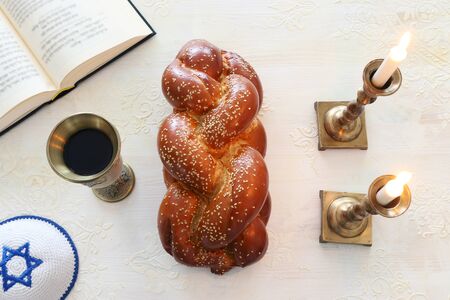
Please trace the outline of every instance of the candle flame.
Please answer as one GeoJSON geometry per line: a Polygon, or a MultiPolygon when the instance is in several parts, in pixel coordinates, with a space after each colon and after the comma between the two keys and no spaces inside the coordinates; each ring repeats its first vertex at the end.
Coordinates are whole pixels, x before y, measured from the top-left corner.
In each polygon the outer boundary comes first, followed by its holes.
{"type": "Polygon", "coordinates": [[[411,33],[408,31],[404,33],[400,40],[398,47],[405,50],[407,49],[410,43],[411,39],[411,33]]]}
{"type": "Polygon", "coordinates": [[[388,182],[385,187],[386,187],[386,192],[390,195],[394,197],[397,197],[403,193],[404,185],[405,185],[409,182],[413,175],[409,172],[404,172],[406,171],[399,173],[396,177],[396,178],[388,182]]]}
{"type": "Polygon", "coordinates": [[[407,56],[407,49],[411,40],[411,34],[409,31],[404,33],[400,40],[399,44],[391,49],[390,54],[391,57],[394,61],[399,63],[404,60],[407,56]]]}
{"type": "Polygon", "coordinates": [[[412,173],[404,171],[400,173],[399,173],[396,178],[395,181],[397,181],[399,184],[404,185],[408,183],[410,181],[412,177],[412,173]]]}

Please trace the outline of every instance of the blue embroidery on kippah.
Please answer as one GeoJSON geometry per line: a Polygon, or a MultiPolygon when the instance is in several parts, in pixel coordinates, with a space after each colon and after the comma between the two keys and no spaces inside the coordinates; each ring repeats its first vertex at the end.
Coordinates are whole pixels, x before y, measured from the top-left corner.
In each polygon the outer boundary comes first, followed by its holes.
{"type": "Polygon", "coordinates": [[[32,271],[44,262],[42,260],[31,256],[29,252],[30,245],[29,241],[22,246],[17,249],[13,249],[6,246],[3,247],[2,260],[0,263],[1,273],[3,281],[3,289],[5,293],[16,284],[21,284],[27,287],[32,287],[32,271]],[[26,264],[26,269],[18,276],[16,276],[9,274],[7,264],[13,257],[20,257],[24,259],[26,264]]]}
{"type": "Polygon", "coordinates": [[[21,216],[17,216],[0,222],[0,226],[15,221],[24,219],[37,220],[45,222],[51,225],[56,228],[59,232],[63,234],[66,239],[69,243],[73,253],[75,260],[74,272],[72,276],[72,279],[63,295],[61,296],[60,300],[64,300],[69,295],[75,284],[78,276],[79,268],[79,258],[77,249],[72,239],[68,233],[65,229],[55,222],[49,219],[43,217],[30,215],[25,215],[21,216]]]}

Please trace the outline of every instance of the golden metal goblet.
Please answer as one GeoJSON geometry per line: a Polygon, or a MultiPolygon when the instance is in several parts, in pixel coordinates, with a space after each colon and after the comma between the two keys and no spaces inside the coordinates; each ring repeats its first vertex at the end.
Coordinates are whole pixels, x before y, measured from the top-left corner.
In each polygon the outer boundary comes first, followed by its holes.
{"type": "Polygon", "coordinates": [[[133,171],[129,165],[123,163],[120,152],[121,148],[121,143],[119,133],[113,125],[103,118],[97,115],[90,113],[81,113],[70,116],[62,121],[54,128],[49,137],[47,145],[47,157],[51,167],[58,175],[68,181],[85,185],[91,188],[96,196],[100,199],[107,202],[115,202],[125,199],[132,191],[135,184],[135,177],[133,171]],[[112,145],[112,158],[106,168],[96,174],[90,175],[80,175],[76,173],[68,167],[64,159],[64,151],[67,141],[75,134],[86,129],[95,129],[100,131],[108,137],[112,145]]]}

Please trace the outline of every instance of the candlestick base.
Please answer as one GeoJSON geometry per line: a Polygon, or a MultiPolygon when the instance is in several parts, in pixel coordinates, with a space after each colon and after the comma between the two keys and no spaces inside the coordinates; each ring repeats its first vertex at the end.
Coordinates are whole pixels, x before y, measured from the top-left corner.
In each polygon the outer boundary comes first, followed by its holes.
{"type": "Polygon", "coordinates": [[[322,206],[321,223],[321,234],[319,239],[320,243],[331,243],[354,244],[368,246],[372,246],[372,219],[370,214],[359,222],[355,222],[350,226],[347,227],[337,220],[339,216],[336,219],[338,207],[343,208],[343,207],[357,204],[364,205],[366,194],[340,192],[326,191],[320,190],[320,197],[322,206]]]}
{"type": "Polygon", "coordinates": [[[328,149],[355,149],[368,150],[368,143],[365,118],[364,112],[352,123],[345,127],[338,128],[333,126],[333,122],[325,120],[333,115],[338,115],[334,113],[327,113],[339,110],[342,106],[342,111],[350,102],[348,101],[319,101],[315,103],[315,107],[317,119],[318,133],[319,140],[318,149],[321,151],[328,149]]]}

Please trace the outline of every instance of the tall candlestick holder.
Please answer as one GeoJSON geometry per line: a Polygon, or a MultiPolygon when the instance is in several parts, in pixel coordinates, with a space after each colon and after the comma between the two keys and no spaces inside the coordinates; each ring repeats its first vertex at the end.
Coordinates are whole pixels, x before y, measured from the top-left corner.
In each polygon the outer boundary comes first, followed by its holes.
{"type": "Polygon", "coordinates": [[[371,78],[384,60],[376,59],[367,64],[363,72],[363,88],[358,90],[356,100],[352,102],[344,101],[321,101],[315,102],[315,108],[317,116],[319,143],[319,150],[334,149],[357,149],[368,150],[368,144],[364,109],[365,105],[375,102],[378,96],[387,96],[393,94],[400,88],[402,80],[402,76],[398,67],[384,87],[378,88],[372,84],[371,78]]]}
{"type": "Polygon", "coordinates": [[[406,184],[401,195],[385,206],[381,205],[376,198],[377,192],[385,186],[387,182],[395,178],[393,175],[383,175],[374,180],[369,189],[368,194],[349,193],[341,192],[325,191],[321,190],[320,195],[322,206],[320,243],[333,243],[356,244],[370,246],[372,245],[372,215],[379,215],[390,218],[397,217],[403,214],[409,207],[411,200],[411,193],[409,188],[406,184]]]}

